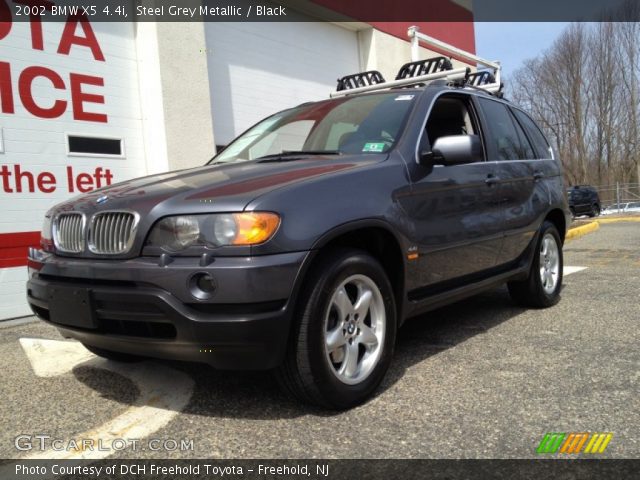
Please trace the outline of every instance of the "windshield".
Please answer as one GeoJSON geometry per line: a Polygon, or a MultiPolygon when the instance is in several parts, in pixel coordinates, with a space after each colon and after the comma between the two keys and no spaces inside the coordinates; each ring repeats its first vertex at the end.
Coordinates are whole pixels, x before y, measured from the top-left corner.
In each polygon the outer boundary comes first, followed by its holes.
{"type": "Polygon", "coordinates": [[[223,151],[212,159],[210,163],[226,163],[248,161],[272,156],[308,153],[313,154],[349,154],[362,153],[366,154],[385,153],[393,146],[400,135],[406,118],[416,95],[394,92],[352,97],[346,97],[304,105],[278,113],[260,122],[235,140],[223,151]]]}

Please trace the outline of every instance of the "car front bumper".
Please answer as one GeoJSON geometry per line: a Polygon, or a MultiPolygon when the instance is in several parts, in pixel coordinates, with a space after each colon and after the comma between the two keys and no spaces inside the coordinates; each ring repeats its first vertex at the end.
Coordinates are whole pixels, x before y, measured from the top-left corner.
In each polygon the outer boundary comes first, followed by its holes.
{"type": "Polygon", "coordinates": [[[168,266],[152,256],[126,260],[103,260],[67,258],[32,250],[29,256],[29,279],[27,285],[27,299],[34,313],[41,319],[58,328],[62,335],[102,349],[144,356],[206,363],[220,369],[268,369],[277,366],[284,357],[293,310],[296,289],[309,252],[301,252],[249,257],[217,257],[207,266],[201,266],[199,258],[174,258],[168,266]],[[210,299],[203,301],[193,296],[191,276],[205,272],[215,279],[216,289],[210,299]]]}

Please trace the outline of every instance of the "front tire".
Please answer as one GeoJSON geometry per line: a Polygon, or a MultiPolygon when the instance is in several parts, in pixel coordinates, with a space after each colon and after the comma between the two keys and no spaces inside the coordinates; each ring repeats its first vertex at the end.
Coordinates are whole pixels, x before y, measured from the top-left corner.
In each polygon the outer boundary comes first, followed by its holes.
{"type": "Polygon", "coordinates": [[[511,297],[517,304],[528,307],[545,308],[555,305],[559,301],[563,275],[563,256],[561,239],[555,225],[548,221],[544,221],[537,242],[533,260],[527,280],[508,282],[508,289],[511,297]]]}
{"type": "Polygon", "coordinates": [[[277,376],[281,384],[298,399],[330,409],[347,409],[362,403],[368,399],[381,382],[391,362],[396,335],[397,323],[395,302],[391,285],[383,268],[377,260],[364,251],[353,249],[339,249],[326,254],[315,262],[301,294],[297,321],[293,329],[285,361],[277,371],[277,376]]]}

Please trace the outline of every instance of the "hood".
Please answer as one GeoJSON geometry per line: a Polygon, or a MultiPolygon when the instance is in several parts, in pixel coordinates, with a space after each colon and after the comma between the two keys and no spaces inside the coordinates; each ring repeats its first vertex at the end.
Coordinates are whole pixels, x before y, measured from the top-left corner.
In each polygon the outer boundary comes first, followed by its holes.
{"type": "Polygon", "coordinates": [[[55,211],[80,211],[88,214],[105,210],[134,210],[143,217],[156,211],[158,217],[170,214],[241,211],[252,200],[273,190],[294,183],[308,181],[316,177],[333,174],[384,160],[387,155],[345,156],[337,157],[314,156],[309,158],[276,162],[244,162],[200,167],[138,178],[109,186],[76,197],[55,207],[55,211]]]}

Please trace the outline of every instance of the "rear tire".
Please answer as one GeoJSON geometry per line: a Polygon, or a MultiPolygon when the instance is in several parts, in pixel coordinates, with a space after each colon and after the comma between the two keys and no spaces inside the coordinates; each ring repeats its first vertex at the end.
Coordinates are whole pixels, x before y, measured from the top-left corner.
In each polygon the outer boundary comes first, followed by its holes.
{"type": "Polygon", "coordinates": [[[126,363],[131,363],[141,361],[143,360],[143,357],[138,356],[130,354],[108,350],[88,345],[83,343],[83,346],[88,350],[94,354],[100,357],[110,360],[126,363]]]}
{"type": "Polygon", "coordinates": [[[561,239],[555,225],[549,221],[545,221],[542,226],[538,238],[530,271],[527,280],[508,282],[508,289],[511,297],[518,305],[537,308],[546,308],[554,305],[559,302],[563,275],[563,256],[561,239]]]}
{"type": "Polygon", "coordinates": [[[347,409],[362,403],[368,399],[381,382],[391,362],[395,341],[397,325],[395,302],[391,285],[383,268],[377,260],[364,251],[355,249],[338,249],[327,253],[315,263],[306,280],[302,290],[285,360],[275,372],[280,384],[297,399],[329,409],[347,409]]]}

